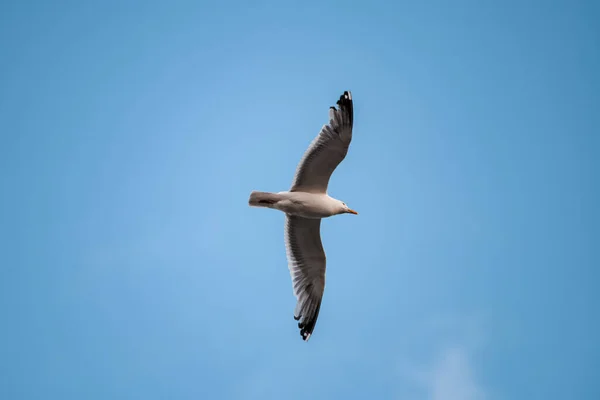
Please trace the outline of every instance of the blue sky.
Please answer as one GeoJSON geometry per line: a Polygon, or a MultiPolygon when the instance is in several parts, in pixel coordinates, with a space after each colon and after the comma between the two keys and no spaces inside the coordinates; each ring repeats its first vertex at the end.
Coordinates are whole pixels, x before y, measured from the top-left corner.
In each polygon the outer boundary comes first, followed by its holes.
{"type": "Polygon", "coordinates": [[[407,399],[411,400],[600,399],[599,257],[599,171],[600,5],[591,1],[437,1],[421,2],[176,2],[2,2],[0,6],[0,247],[0,397],[4,399],[407,399]],[[247,207],[250,190],[286,191],[302,153],[327,119],[328,109],[345,89],[352,91],[355,104],[354,139],[347,158],[333,176],[329,192],[361,213],[330,218],[321,225],[328,261],[327,286],[316,330],[308,343],[301,342],[293,315],[295,302],[285,256],[282,213],[247,207]]]}

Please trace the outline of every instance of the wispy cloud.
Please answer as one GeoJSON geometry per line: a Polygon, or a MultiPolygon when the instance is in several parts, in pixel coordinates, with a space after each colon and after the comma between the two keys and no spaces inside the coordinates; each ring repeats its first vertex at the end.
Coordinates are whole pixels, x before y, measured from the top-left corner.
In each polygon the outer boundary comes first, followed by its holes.
{"type": "Polygon", "coordinates": [[[432,400],[482,400],[486,398],[482,387],[477,383],[474,375],[472,363],[467,352],[464,348],[456,347],[445,349],[438,355],[432,367],[427,384],[428,397],[432,400]]]}
{"type": "Polygon", "coordinates": [[[414,399],[435,400],[484,400],[490,397],[478,379],[474,363],[473,356],[476,349],[481,343],[481,326],[470,319],[455,319],[451,320],[445,319],[442,325],[439,319],[428,325],[431,329],[425,328],[422,334],[430,339],[429,348],[434,349],[431,354],[425,356],[419,355],[420,362],[410,362],[405,360],[401,363],[400,373],[403,383],[413,390],[402,390],[404,398],[408,393],[414,399]]]}

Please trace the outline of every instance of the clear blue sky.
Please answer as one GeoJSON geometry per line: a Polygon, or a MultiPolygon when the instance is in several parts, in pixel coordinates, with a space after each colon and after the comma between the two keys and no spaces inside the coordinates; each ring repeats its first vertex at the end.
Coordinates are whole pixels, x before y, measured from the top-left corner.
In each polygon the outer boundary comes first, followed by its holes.
{"type": "Polygon", "coordinates": [[[411,400],[600,399],[600,272],[599,160],[600,144],[600,4],[592,1],[316,2],[272,1],[2,2],[0,6],[0,293],[0,399],[406,399],[411,400]],[[361,213],[330,218],[321,225],[328,262],[327,286],[318,323],[308,344],[301,341],[293,315],[295,302],[285,256],[282,213],[247,207],[250,190],[286,191],[302,153],[327,119],[328,109],[344,90],[352,90],[355,103],[355,136],[348,156],[331,180],[330,193],[361,213]]]}

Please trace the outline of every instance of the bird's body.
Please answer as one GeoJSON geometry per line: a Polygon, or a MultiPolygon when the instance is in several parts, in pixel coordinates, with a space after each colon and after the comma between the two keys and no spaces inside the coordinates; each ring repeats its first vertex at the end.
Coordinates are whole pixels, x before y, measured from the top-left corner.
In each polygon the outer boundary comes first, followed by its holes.
{"type": "Polygon", "coordinates": [[[253,191],[250,195],[249,206],[270,208],[283,211],[286,215],[284,234],[288,265],[292,279],[294,293],[297,298],[297,303],[293,318],[299,321],[300,334],[305,341],[309,339],[314,329],[318,317],[325,285],[326,256],[321,242],[320,231],[321,219],[344,213],[358,214],[341,201],[327,195],[327,186],[332,173],[346,155],[352,138],[353,120],[353,106],[351,93],[347,90],[337,101],[339,108],[330,107],[330,124],[324,125],[305,153],[299,164],[290,190],[276,193],[253,191]]]}
{"type": "Polygon", "coordinates": [[[345,212],[341,201],[335,199],[324,193],[292,192],[287,191],[276,193],[261,192],[255,191],[251,193],[250,201],[250,205],[260,207],[266,207],[276,209],[290,215],[311,219],[318,219],[330,217],[345,212]]]}

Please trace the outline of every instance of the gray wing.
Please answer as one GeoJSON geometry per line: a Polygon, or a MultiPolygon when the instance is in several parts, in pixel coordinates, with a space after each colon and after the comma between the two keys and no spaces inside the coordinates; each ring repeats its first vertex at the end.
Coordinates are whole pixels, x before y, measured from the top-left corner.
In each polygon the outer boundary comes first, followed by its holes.
{"type": "Polygon", "coordinates": [[[313,331],[318,317],[325,285],[326,258],[321,241],[320,230],[321,219],[309,219],[290,215],[286,215],[285,233],[285,240],[288,265],[292,279],[294,295],[298,298],[294,314],[294,318],[299,321],[298,326],[303,340],[307,342],[313,331]]]}
{"type": "Polygon", "coordinates": [[[352,138],[353,122],[353,103],[350,91],[345,91],[337,102],[339,109],[330,107],[330,120],[328,124],[323,126],[317,137],[312,142],[297,167],[293,183],[290,192],[298,191],[314,193],[326,193],[329,180],[336,167],[342,162],[346,155],[352,138]]]}

